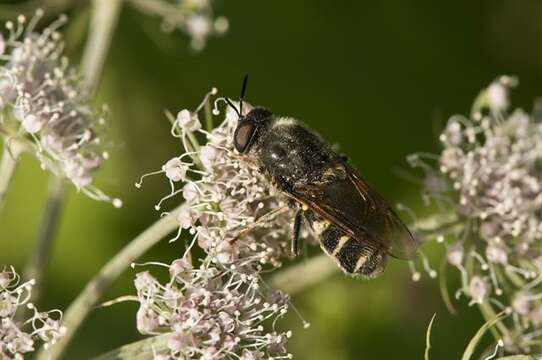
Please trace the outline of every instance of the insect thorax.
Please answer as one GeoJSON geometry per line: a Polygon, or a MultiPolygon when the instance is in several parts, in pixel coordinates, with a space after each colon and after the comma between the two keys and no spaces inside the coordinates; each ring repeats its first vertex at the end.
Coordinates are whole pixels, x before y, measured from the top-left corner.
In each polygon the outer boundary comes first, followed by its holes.
{"type": "Polygon", "coordinates": [[[260,138],[254,147],[254,151],[265,172],[273,178],[281,178],[292,185],[314,181],[317,181],[328,166],[337,156],[323,140],[315,133],[304,126],[296,120],[289,118],[278,118],[273,120],[272,124],[260,138]]]}

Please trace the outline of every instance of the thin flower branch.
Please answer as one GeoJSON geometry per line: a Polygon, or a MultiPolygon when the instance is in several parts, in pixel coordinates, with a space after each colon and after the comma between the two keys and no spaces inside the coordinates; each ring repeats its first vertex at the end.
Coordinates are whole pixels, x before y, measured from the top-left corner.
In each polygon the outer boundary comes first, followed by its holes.
{"type": "Polygon", "coordinates": [[[167,349],[168,343],[171,339],[171,334],[160,335],[151,337],[128,344],[93,358],[90,360],[130,360],[134,359],[141,360],[152,360],[157,352],[161,352],[167,349]]]}
{"type": "Polygon", "coordinates": [[[93,93],[96,91],[98,85],[103,72],[103,67],[106,60],[109,48],[114,35],[116,25],[123,1],[121,0],[92,0],[92,10],[90,26],[88,33],[89,37],[83,55],[81,66],[87,88],[93,93]]]}
{"type": "Polygon", "coordinates": [[[5,143],[1,156],[0,165],[0,209],[2,208],[5,201],[11,180],[16,168],[19,157],[23,150],[22,144],[19,144],[16,140],[10,143],[5,143]]]}
{"type": "Polygon", "coordinates": [[[33,249],[24,271],[23,279],[34,279],[36,284],[32,293],[32,301],[37,302],[40,297],[42,288],[44,287],[44,277],[49,261],[50,256],[54,242],[54,239],[63,207],[63,203],[65,196],[65,187],[64,180],[56,177],[52,177],[49,184],[48,197],[46,205],[33,249]]]}

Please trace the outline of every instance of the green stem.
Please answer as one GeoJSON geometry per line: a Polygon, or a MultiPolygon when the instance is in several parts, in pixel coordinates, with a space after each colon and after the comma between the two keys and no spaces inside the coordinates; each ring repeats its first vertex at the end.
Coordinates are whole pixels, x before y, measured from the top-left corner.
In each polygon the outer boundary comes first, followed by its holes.
{"type": "Polygon", "coordinates": [[[40,293],[43,286],[42,280],[49,262],[49,258],[58,226],[58,221],[62,212],[62,206],[65,195],[63,180],[53,175],[50,181],[47,201],[45,210],[41,222],[33,251],[26,266],[23,277],[26,280],[35,279],[35,284],[32,291],[32,302],[36,303],[39,299],[40,293]]]}
{"type": "Polygon", "coordinates": [[[176,216],[180,208],[179,207],[170,214],[160,219],[131,241],[104,266],[87,284],[83,290],[70,305],[66,311],[63,318],[63,323],[67,330],[65,334],[58,343],[51,347],[49,351],[45,351],[41,350],[37,358],[39,360],[54,360],[60,357],[87,316],[97,303],[105,291],[132,263],[149,249],[178,227],[176,216]]]}
{"type": "Polygon", "coordinates": [[[94,360],[150,360],[154,358],[154,352],[160,352],[167,349],[167,343],[172,334],[162,334],[164,335],[155,336],[134,342],[108,352],[91,359],[94,360]]]}
{"type": "MultiPolygon", "coordinates": [[[[503,339],[501,338],[506,338],[510,336],[507,328],[503,322],[501,318],[497,319],[499,320],[495,320],[495,328],[491,327],[490,330],[496,341],[503,339]]],[[[485,321],[488,322],[492,320],[497,318],[497,312],[496,314],[492,307],[487,301],[477,305],[485,321]]]]}
{"type": "Polygon", "coordinates": [[[81,67],[85,78],[86,85],[91,92],[95,92],[98,84],[111,42],[122,4],[122,0],[92,0],[92,10],[88,41],[84,51],[81,67]]]}
{"type": "Polygon", "coordinates": [[[213,123],[213,119],[211,105],[209,98],[205,103],[204,107],[205,125],[205,130],[209,132],[211,132],[214,127],[213,123]]]}
{"type": "Polygon", "coordinates": [[[22,146],[21,148],[15,140],[10,143],[6,142],[2,153],[2,157],[0,161],[0,210],[5,202],[5,200],[11,179],[15,171],[18,159],[22,151],[22,146]]]}
{"type": "Polygon", "coordinates": [[[337,272],[338,268],[336,264],[326,255],[320,254],[298,264],[289,267],[273,275],[270,280],[270,285],[275,288],[281,289],[291,295],[299,293],[304,289],[318,283],[328,277],[337,272]]]}

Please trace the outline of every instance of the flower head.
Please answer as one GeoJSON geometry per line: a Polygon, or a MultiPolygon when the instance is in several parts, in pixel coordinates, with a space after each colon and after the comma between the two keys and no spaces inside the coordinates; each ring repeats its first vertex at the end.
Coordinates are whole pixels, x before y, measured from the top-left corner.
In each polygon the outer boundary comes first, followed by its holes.
{"type": "MultiPolygon", "coordinates": [[[[16,23],[6,22],[7,37],[0,37],[0,133],[5,134],[7,144],[14,138],[21,140],[36,154],[43,168],[68,179],[79,189],[91,197],[101,200],[112,200],[93,186],[93,174],[109,156],[103,149],[100,132],[105,122],[103,115],[93,110],[90,104],[89,94],[75,70],[69,67],[68,59],[63,55],[64,45],[62,37],[58,30],[67,20],[63,15],[40,32],[36,32],[36,26],[44,12],[38,10],[35,16],[28,22],[24,16],[20,16],[16,23]]],[[[117,199],[114,204],[120,204],[117,199]]]]}
{"type": "Polygon", "coordinates": [[[2,267],[0,270],[0,359],[22,359],[24,355],[35,350],[35,346],[36,342],[43,342],[45,347],[56,343],[60,337],[64,334],[65,330],[61,325],[62,313],[58,310],[54,310],[46,312],[39,312],[29,300],[34,282],[32,281],[21,283],[19,276],[12,267],[2,267]],[[19,321],[16,320],[16,315],[18,311],[23,311],[24,306],[33,311],[30,318],[19,321]]]}
{"type": "Polygon", "coordinates": [[[542,274],[540,265],[542,257],[542,167],[542,125],[536,112],[530,114],[520,109],[510,109],[509,90],[518,83],[514,78],[503,76],[491,83],[476,99],[473,111],[469,117],[458,115],[451,117],[440,137],[443,149],[436,164],[430,164],[422,154],[410,158],[413,165],[423,168],[428,178],[437,179],[440,185],[425,188],[426,194],[435,204],[453,214],[456,226],[447,226],[439,238],[450,240],[446,245],[448,263],[456,267],[461,273],[462,287],[457,294],[463,294],[469,298],[471,304],[482,304],[487,307],[496,307],[495,312],[507,310],[513,320],[498,328],[505,340],[505,348],[525,351],[529,348],[530,340],[540,329],[540,309],[542,305],[542,274]]]}
{"type": "MultiPolygon", "coordinates": [[[[177,239],[186,231],[189,236],[188,245],[183,256],[170,264],[162,264],[169,269],[169,281],[164,285],[147,272],[138,273],[135,282],[141,307],[137,315],[139,331],[146,334],[170,333],[167,354],[174,358],[203,358],[280,359],[289,358],[285,343],[292,333],[277,330],[275,324],[290,308],[288,295],[268,287],[262,280],[261,272],[280,267],[284,257],[288,255],[288,238],[290,234],[290,219],[294,216],[282,195],[274,189],[258,168],[236,152],[232,143],[233,133],[237,124],[237,115],[232,111],[228,111],[222,123],[214,129],[202,130],[198,114],[210,96],[216,94],[215,88],[195,111],[182,110],[176,117],[170,116],[173,123],[172,134],[181,139],[186,152],[168,161],[161,170],[150,174],[164,174],[171,185],[171,192],[157,203],[157,210],[170,198],[182,195],[184,202],[176,212],[179,228],[177,239]],[[196,260],[191,251],[196,244],[206,255],[196,260]],[[206,138],[206,145],[200,145],[197,137],[206,138]]],[[[249,103],[243,109],[251,109],[249,103]]],[[[141,179],[136,185],[141,187],[141,179]]],[[[155,358],[164,354],[158,353],[155,358]]]]}

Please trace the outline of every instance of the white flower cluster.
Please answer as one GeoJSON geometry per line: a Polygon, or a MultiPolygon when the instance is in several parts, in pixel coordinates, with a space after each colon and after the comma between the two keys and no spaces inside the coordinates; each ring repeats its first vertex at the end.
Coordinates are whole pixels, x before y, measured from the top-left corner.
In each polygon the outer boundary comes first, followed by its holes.
{"type": "Polygon", "coordinates": [[[232,358],[248,360],[253,359],[287,359],[286,340],[291,336],[291,332],[282,333],[275,330],[275,322],[287,312],[289,297],[279,291],[272,292],[261,288],[258,275],[238,268],[232,264],[229,268],[212,265],[208,256],[197,269],[186,259],[175,260],[169,267],[170,281],[163,285],[147,272],[138,273],[135,282],[140,304],[137,319],[138,330],[143,334],[152,335],[161,334],[166,328],[171,334],[167,342],[167,350],[163,352],[158,351],[154,359],[215,359],[232,358]],[[264,331],[264,325],[270,318],[273,322],[271,332],[264,331]]]}
{"type": "Polygon", "coordinates": [[[135,5],[145,12],[163,17],[162,29],[167,32],[172,32],[175,30],[179,30],[187,34],[191,39],[191,47],[197,51],[202,50],[205,46],[208,38],[215,36],[220,36],[226,33],[229,27],[228,19],[222,16],[215,17],[213,11],[213,6],[214,0],[160,0],[156,1],[151,5],[145,0],[132,0],[135,5]]]}
{"type": "Polygon", "coordinates": [[[505,311],[511,315],[498,329],[508,351],[529,351],[542,349],[539,339],[542,334],[542,125],[536,113],[529,114],[520,109],[510,110],[509,89],[516,84],[516,79],[504,76],[494,82],[478,96],[471,118],[457,115],[450,119],[440,138],[444,148],[438,159],[438,164],[432,165],[425,161],[432,156],[415,155],[410,158],[411,163],[426,170],[426,194],[444,209],[451,209],[456,216],[458,226],[451,226],[437,238],[447,246],[447,261],[461,272],[462,288],[455,294],[468,296],[471,304],[479,304],[486,313],[505,311]]]}
{"type": "MultiPolygon", "coordinates": [[[[0,36],[0,133],[5,136],[7,144],[15,137],[27,139],[44,168],[48,169],[58,176],[66,177],[78,188],[91,197],[100,200],[110,200],[107,196],[93,186],[93,172],[99,168],[108,156],[107,152],[102,151],[101,140],[98,133],[105,122],[102,114],[98,114],[91,108],[88,94],[75,70],[69,67],[68,60],[63,56],[64,44],[61,34],[56,30],[66,22],[66,18],[62,16],[38,33],[35,29],[44,12],[38,10],[35,16],[28,22],[23,15],[18,17],[17,22],[6,22],[7,37],[0,36]]],[[[117,199],[114,205],[121,205],[117,199]]]]}
{"type": "Polygon", "coordinates": [[[35,350],[35,343],[39,341],[43,342],[46,349],[49,345],[55,344],[65,331],[61,324],[62,313],[58,310],[54,310],[46,312],[40,312],[29,302],[33,285],[33,281],[20,283],[20,277],[12,267],[4,267],[0,269],[0,359],[23,359],[24,355],[35,350]],[[32,311],[32,317],[20,321],[16,321],[16,314],[25,306],[32,311]]]}
{"type": "Polygon", "coordinates": [[[246,359],[281,359],[290,357],[284,345],[291,332],[277,332],[274,324],[291,306],[287,295],[269,288],[261,279],[261,272],[281,266],[281,258],[287,255],[293,215],[280,194],[276,193],[255,165],[248,162],[233,150],[232,139],[238,116],[229,110],[223,123],[209,132],[202,129],[198,114],[217,89],[213,90],[195,112],[182,110],[173,121],[172,135],[181,138],[187,153],[168,161],[158,173],[164,173],[171,185],[171,192],[156,205],[158,210],[165,199],[181,194],[185,201],[178,213],[179,229],[178,238],[184,228],[192,237],[183,256],[169,265],[170,281],[163,286],[147,272],[137,274],[136,285],[141,306],[138,315],[138,327],[143,334],[154,334],[166,331],[172,334],[166,355],[176,358],[219,359],[225,358],[246,359]],[[203,258],[194,261],[191,250],[196,243],[206,253],[203,258]],[[200,147],[197,136],[207,138],[207,143],[200,147]],[[271,329],[267,332],[265,324],[271,324],[271,329]]]}

